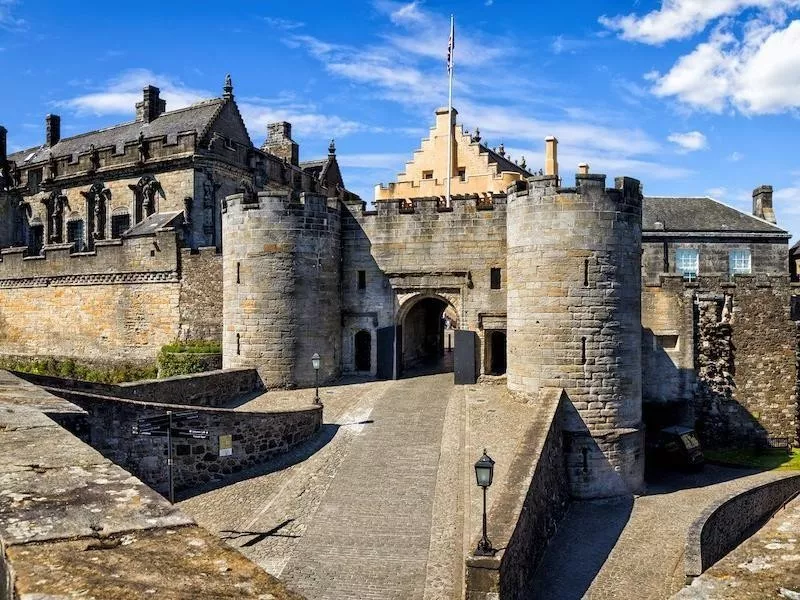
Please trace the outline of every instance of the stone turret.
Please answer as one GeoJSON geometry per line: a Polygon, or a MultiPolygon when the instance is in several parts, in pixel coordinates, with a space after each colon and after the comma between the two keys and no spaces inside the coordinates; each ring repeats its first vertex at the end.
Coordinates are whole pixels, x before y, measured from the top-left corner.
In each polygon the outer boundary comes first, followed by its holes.
{"type": "Polygon", "coordinates": [[[143,87],[143,101],[136,103],[136,120],[142,122],[148,123],[153,121],[166,111],[166,101],[160,98],[160,90],[156,87],[150,85],[143,87]]]}
{"type": "Polygon", "coordinates": [[[268,388],[304,386],[313,386],[315,379],[310,357],[316,352],[321,356],[320,383],[336,377],[340,368],[341,344],[341,307],[340,284],[341,234],[338,204],[321,195],[303,194],[298,197],[286,192],[259,192],[257,196],[238,194],[227,198],[222,218],[223,236],[223,368],[255,367],[268,388]]]}
{"type": "Polygon", "coordinates": [[[508,272],[507,316],[508,320],[508,389],[536,398],[546,388],[563,388],[571,401],[564,419],[569,479],[573,495],[581,498],[604,497],[634,492],[642,488],[644,460],[641,383],[641,237],[642,197],[638,180],[618,178],[614,189],[605,189],[605,174],[577,174],[575,188],[560,189],[556,175],[531,178],[508,196],[507,218],[508,272]]]}

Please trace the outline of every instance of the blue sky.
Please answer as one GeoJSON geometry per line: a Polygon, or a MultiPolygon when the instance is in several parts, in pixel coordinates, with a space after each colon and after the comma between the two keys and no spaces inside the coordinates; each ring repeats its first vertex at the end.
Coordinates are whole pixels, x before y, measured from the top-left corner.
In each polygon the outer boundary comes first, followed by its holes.
{"type": "Polygon", "coordinates": [[[334,137],[348,187],[370,200],[375,183],[392,181],[432,124],[435,107],[446,104],[447,84],[445,62],[450,13],[456,16],[456,75],[454,103],[467,130],[478,127],[490,147],[503,143],[514,159],[524,157],[531,168],[543,166],[543,138],[551,134],[559,137],[562,174],[569,179],[577,163],[588,161],[593,171],[641,178],[648,195],[708,194],[749,212],[752,188],[767,182],[775,186],[778,223],[794,233],[800,232],[800,157],[798,151],[800,87],[800,0],[564,0],[557,2],[511,0],[279,2],[123,2],[0,0],[0,123],[8,127],[10,151],[42,143],[45,113],[60,113],[65,136],[131,119],[143,84],[159,85],[170,109],[221,93],[225,73],[232,73],[236,96],[255,144],[261,145],[269,121],[290,120],[304,160],[324,156],[330,137],[334,137]]]}

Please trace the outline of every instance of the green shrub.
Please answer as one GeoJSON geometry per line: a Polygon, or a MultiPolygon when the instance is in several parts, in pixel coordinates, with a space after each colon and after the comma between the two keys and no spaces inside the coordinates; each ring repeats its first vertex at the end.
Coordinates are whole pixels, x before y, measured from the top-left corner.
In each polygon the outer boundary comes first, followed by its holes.
{"type": "Polygon", "coordinates": [[[40,375],[60,377],[99,383],[120,383],[155,378],[157,374],[157,368],[153,365],[145,365],[122,364],[106,367],[101,367],[78,362],[72,359],[9,357],[0,357],[0,369],[15,371],[40,375]]]}
{"type": "Polygon", "coordinates": [[[162,347],[157,358],[158,376],[162,378],[204,372],[209,370],[209,360],[218,357],[221,353],[221,344],[215,341],[201,340],[192,340],[183,342],[173,342],[162,347]]]}

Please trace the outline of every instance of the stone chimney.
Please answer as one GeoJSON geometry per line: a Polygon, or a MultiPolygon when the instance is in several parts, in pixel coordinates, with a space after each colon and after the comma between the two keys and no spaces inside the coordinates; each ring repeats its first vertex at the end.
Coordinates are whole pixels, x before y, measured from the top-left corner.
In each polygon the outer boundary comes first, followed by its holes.
{"type": "Polygon", "coordinates": [[[769,185],[763,185],[753,190],[753,215],[776,225],[776,219],[773,207],[773,187],[769,185]]]}
{"type": "MultiPolygon", "coordinates": [[[[435,113],[436,117],[436,130],[439,131],[447,132],[448,128],[448,115],[449,111],[448,107],[442,107],[437,109],[435,113]]],[[[450,128],[451,130],[456,121],[457,111],[454,107],[452,110],[452,116],[450,120],[450,128]]]]}
{"type": "Polygon", "coordinates": [[[4,164],[7,159],[7,130],[4,126],[0,126],[0,165],[4,164]]]}
{"type": "Polygon", "coordinates": [[[49,148],[57,144],[61,138],[61,120],[59,115],[49,114],[46,117],[46,143],[49,148]]]}
{"type": "Polygon", "coordinates": [[[166,104],[164,100],[160,99],[160,90],[156,87],[148,85],[143,88],[143,101],[136,103],[136,120],[140,122],[144,122],[148,123],[153,121],[166,111],[166,104]]]}
{"type": "Polygon", "coordinates": [[[557,152],[558,140],[552,136],[548,136],[545,140],[546,149],[545,162],[545,170],[544,174],[547,176],[558,176],[558,165],[557,152]]]}
{"type": "Polygon", "coordinates": [[[578,165],[578,174],[581,175],[588,175],[589,173],[589,164],[587,163],[582,163],[578,165]]]}
{"type": "Polygon", "coordinates": [[[297,166],[299,163],[299,146],[291,138],[291,124],[287,122],[277,122],[268,124],[267,129],[267,137],[261,148],[261,150],[288,161],[293,165],[297,166]]]}

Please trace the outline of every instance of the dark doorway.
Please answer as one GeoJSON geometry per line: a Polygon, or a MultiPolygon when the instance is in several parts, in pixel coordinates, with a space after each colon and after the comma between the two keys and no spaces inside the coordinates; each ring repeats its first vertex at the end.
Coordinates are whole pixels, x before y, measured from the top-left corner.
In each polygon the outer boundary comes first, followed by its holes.
{"type": "MultiPolygon", "coordinates": [[[[445,353],[444,339],[444,323],[443,314],[448,305],[446,301],[436,298],[428,298],[417,301],[410,309],[404,318],[402,332],[402,356],[404,369],[419,366],[434,366],[440,363],[444,364],[443,358],[445,353]]],[[[453,370],[451,366],[444,370],[453,370]]]]}
{"type": "Polygon", "coordinates": [[[490,364],[489,373],[492,375],[502,375],[506,373],[507,363],[507,339],[505,331],[490,331],[490,364]]]}
{"type": "Polygon", "coordinates": [[[371,334],[367,331],[363,330],[356,333],[354,338],[355,354],[355,367],[356,371],[371,371],[371,334]]]}

